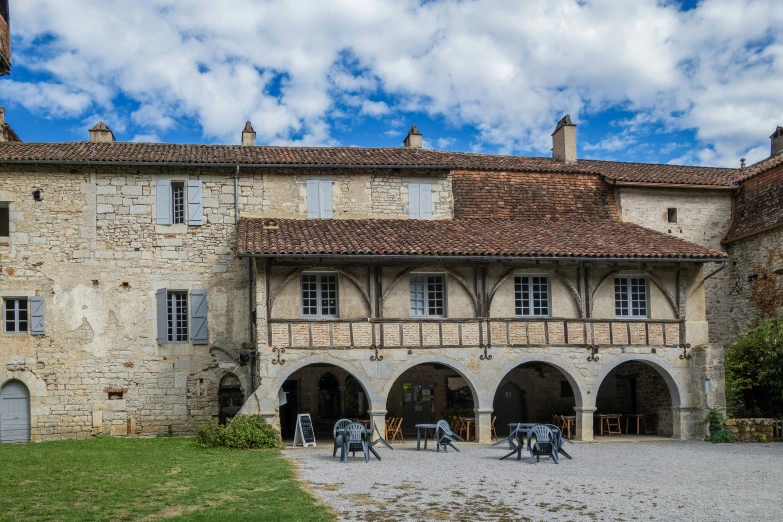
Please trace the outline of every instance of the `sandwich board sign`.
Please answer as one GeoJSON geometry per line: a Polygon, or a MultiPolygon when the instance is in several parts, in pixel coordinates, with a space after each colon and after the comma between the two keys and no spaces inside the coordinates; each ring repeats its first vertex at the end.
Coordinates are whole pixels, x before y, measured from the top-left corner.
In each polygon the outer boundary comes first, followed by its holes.
{"type": "Polygon", "coordinates": [[[309,414],[298,414],[295,434],[293,446],[301,445],[305,447],[311,446],[315,447],[316,445],[314,430],[311,418],[309,414]]]}

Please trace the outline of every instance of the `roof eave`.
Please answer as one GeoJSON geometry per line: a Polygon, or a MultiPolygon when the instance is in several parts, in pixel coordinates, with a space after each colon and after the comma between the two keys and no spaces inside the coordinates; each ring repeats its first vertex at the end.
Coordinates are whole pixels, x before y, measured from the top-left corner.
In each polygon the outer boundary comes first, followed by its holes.
{"type": "Polygon", "coordinates": [[[410,261],[416,260],[441,261],[537,261],[573,261],[644,262],[679,262],[700,263],[723,262],[727,261],[728,257],[705,257],[701,258],[687,257],[645,257],[579,256],[509,256],[499,255],[495,256],[477,255],[408,255],[386,254],[356,254],[308,253],[284,254],[274,253],[270,254],[246,252],[238,252],[237,257],[278,258],[329,258],[360,259],[376,259],[410,261]]]}

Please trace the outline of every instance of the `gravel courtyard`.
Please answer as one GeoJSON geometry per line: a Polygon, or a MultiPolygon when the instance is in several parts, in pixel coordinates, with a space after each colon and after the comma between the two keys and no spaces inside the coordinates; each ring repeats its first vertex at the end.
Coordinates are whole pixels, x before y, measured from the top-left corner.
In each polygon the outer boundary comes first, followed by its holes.
{"type": "Polygon", "coordinates": [[[341,520],[386,521],[450,520],[461,521],[486,520],[574,520],[649,520],[740,521],[783,520],[783,444],[717,444],[673,441],[626,443],[578,443],[566,447],[575,460],[562,459],[559,466],[544,458],[534,466],[526,456],[522,461],[498,459],[507,452],[505,448],[460,444],[461,452],[436,453],[433,449],[417,452],[413,441],[395,445],[395,451],[381,449],[382,462],[373,459],[368,465],[358,455],[346,465],[332,458],[332,445],[327,441],[315,448],[285,450],[285,455],[293,461],[301,478],[320,500],[331,506],[341,520]]]}

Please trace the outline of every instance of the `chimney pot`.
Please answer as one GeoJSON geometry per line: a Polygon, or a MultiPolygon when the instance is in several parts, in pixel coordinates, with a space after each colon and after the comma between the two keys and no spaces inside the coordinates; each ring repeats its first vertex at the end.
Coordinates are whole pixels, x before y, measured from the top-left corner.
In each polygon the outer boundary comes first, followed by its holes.
{"type": "Polygon", "coordinates": [[[242,132],[242,146],[256,146],[256,133],[254,130],[250,121],[247,121],[243,131],[242,132]]]}
{"type": "Polygon", "coordinates": [[[417,125],[414,124],[409,131],[406,137],[403,142],[403,148],[409,148],[418,149],[422,148],[423,136],[419,131],[417,125]]]}
{"type": "Polygon", "coordinates": [[[552,136],[553,147],[552,148],[554,160],[568,164],[574,164],[577,162],[576,143],[576,125],[572,123],[570,115],[566,114],[557,124],[556,128],[552,136]]]}
{"type": "Polygon", "coordinates": [[[783,127],[777,126],[775,132],[770,136],[771,144],[771,152],[770,157],[783,153],[783,127]]]}
{"type": "Polygon", "coordinates": [[[90,140],[91,143],[107,143],[116,142],[115,137],[112,131],[104,122],[100,121],[93,128],[89,130],[90,140]]]}

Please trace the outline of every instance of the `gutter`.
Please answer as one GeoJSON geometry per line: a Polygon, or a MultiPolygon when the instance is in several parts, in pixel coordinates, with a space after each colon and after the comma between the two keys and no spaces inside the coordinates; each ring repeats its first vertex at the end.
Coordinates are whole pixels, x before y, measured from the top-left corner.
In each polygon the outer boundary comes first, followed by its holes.
{"type": "Polygon", "coordinates": [[[713,190],[738,191],[740,187],[736,186],[691,184],[661,183],[643,182],[616,181],[606,177],[603,179],[609,184],[617,186],[639,187],[654,188],[667,188],[686,189],[713,190]]]}
{"type": "Polygon", "coordinates": [[[631,258],[611,257],[543,256],[472,256],[460,255],[450,256],[428,255],[386,255],[364,254],[273,254],[237,253],[238,257],[275,258],[285,259],[290,258],[327,258],[379,260],[420,261],[485,261],[489,262],[508,261],[598,261],[625,262],[690,262],[694,263],[727,262],[726,257],[714,258],[655,258],[635,257],[631,258]]]}
{"type": "Polygon", "coordinates": [[[371,164],[364,165],[352,164],[342,164],[322,163],[318,164],[290,163],[241,163],[233,162],[229,163],[165,162],[158,161],[152,162],[133,161],[87,160],[36,160],[14,159],[0,159],[0,164],[31,164],[64,165],[105,166],[159,166],[182,167],[213,168],[232,168],[236,167],[253,168],[313,168],[317,169],[332,168],[357,169],[396,169],[437,170],[442,169],[455,170],[455,166],[445,165],[405,165],[371,164]]]}

